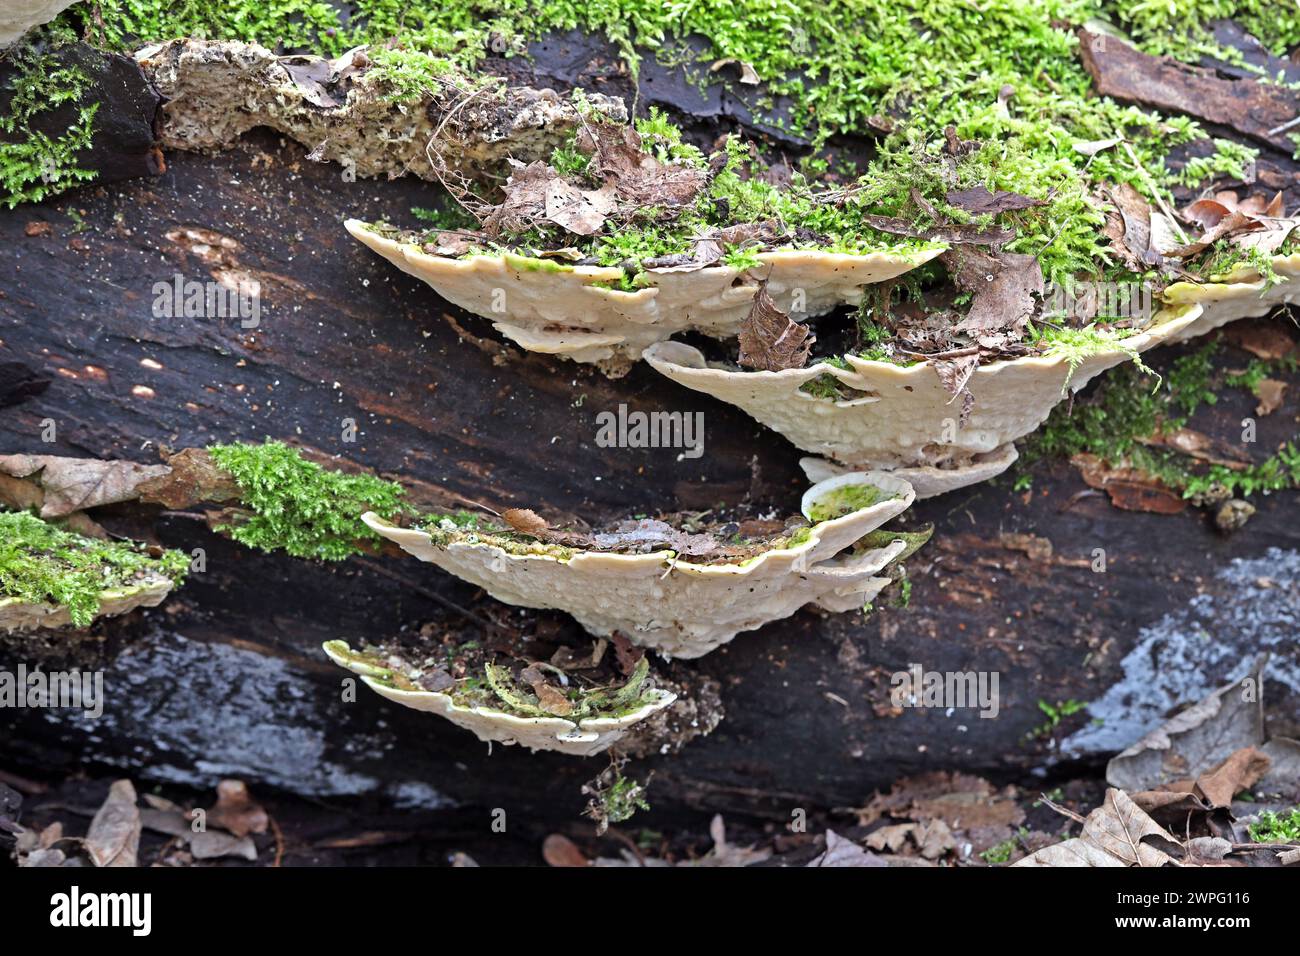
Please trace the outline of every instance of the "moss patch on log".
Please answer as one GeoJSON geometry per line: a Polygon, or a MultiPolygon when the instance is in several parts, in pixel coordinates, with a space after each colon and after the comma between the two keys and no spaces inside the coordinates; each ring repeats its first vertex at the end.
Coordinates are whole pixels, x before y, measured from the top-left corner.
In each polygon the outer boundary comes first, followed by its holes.
{"type": "Polygon", "coordinates": [[[359,520],[369,510],[391,518],[409,512],[401,485],[364,474],[349,474],[325,468],[304,458],[300,452],[280,442],[268,441],[262,444],[213,445],[207,449],[216,465],[231,474],[240,489],[241,501],[249,512],[217,527],[242,544],[267,551],[282,550],[295,557],[340,560],[366,551],[366,544],[378,545],[382,540],[359,520]]]}
{"type": "Polygon", "coordinates": [[[67,608],[73,624],[81,628],[89,625],[99,611],[103,592],[133,587],[152,577],[167,577],[177,586],[183,581],[190,561],[182,552],[157,549],[157,553],[131,542],[104,541],[69,532],[25,512],[0,512],[0,596],[34,604],[47,603],[67,608]]]}

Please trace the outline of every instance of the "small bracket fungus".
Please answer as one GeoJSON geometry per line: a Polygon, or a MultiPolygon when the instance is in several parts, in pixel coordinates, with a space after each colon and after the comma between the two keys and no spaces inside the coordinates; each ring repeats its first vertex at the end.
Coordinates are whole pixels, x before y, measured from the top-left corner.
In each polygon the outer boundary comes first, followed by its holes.
{"type": "Polygon", "coordinates": [[[736,634],[788,616],[810,602],[835,613],[861,607],[891,582],[878,574],[908,547],[902,538],[858,551],[853,546],[910,506],[915,496],[910,484],[896,477],[877,473],[853,473],[816,484],[803,495],[802,512],[812,524],[736,562],[707,563],[682,557],[668,547],[641,555],[543,545],[509,548],[476,531],[457,528],[430,531],[397,527],[370,513],[362,517],[369,527],[417,557],[481,587],[497,599],[516,606],[565,610],[593,635],[606,636],[618,631],[636,643],[673,657],[696,658],[731,640],[736,634]]]}
{"type": "Polygon", "coordinates": [[[120,615],[140,607],[156,607],[183,578],[189,562],[181,552],[165,552],[153,558],[136,545],[123,542],[106,542],[66,531],[24,512],[0,512],[0,634],[71,625],[84,628],[97,618],[120,615]]]}
{"type": "Polygon", "coordinates": [[[895,279],[943,253],[942,246],[903,254],[887,252],[856,255],[814,250],[779,249],[755,254],[756,264],[744,269],[722,263],[688,271],[672,267],[644,269],[631,291],[619,287],[626,276],[622,268],[568,263],[513,254],[475,254],[460,258],[425,253],[416,243],[388,236],[357,219],[344,223],[352,236],[409,274],[424,280],[449,302],[493,321],[496,329],[526,350],[557,355],[586,363],[637,359],[647,347],[685,331],[698,331],[717,338],[733,338],[750,311],[762,278],[778,308],[802,318],[819,316],[840,306],[860,304],[865,286],[895,279]]]}
{"type": "Polygon", "coordinates": [[[9,47],[30,30],[53,19],[63,10],[78,0],[7,0],[0,10],[0,50],[9,47]]]}
{"type": "Polygon", "coordinates": [[[810,478],[820,478],[848,467],[877,469],[895,474],[914,484],[918,498],[932,496],[990,478],[1009,467],[1017,456],[1012,442],[1037,429],[1062,397],[1085,386],[1096,375],[1156,346],[1185,341],[1243,317],[1261,316],[1299,296],[1300,255],[1275,258],[1273,268],[1280,282],[1270,285],[1248,270],[1228,276],[1222,283],[1177,283],[1165,291],[1165,305],[1146,330],[1116,341],[1116,348],[1079,357],[1056,353],[995,362],[976,368],[967,383],[974,400],[968,420],[960,424],[961,408],[930,365],[903,366],[846,355],[843,368],[827,363],[777,372],[743,371],[731,365],[709,364],[699,349],[680,343],[663,341],[646,349],[645,358],[656,370],[679,383],[738,406],[803,449],[831,460],[823,465],[804,464],[810,478]],[[802,386],[825,375],[846,386],[831,397],[812,395],[802,386]]]}
{"type": "Polygon", "coordinates": [[[458,726],[472,731],[480,740],[511,745],[520,744],[532,750],[545,750],[587,757],[607,749],[640,722],[673,704],[677,696],[669,691],[643,687],[649,664],[644,657],[637,673],[607,701],[606,712],[574,719],[528,712],[538,709],[517,698],[506,686],[500,669],[487,664],[487,682],[504,706],[510,700],[521,713],[509,712],[503,708],[456,700],[455,691],[425,691],[379,657],[352,651],[346,642],[337,640],[324,643],[323,648],[332,661],[360,676],[365,683],[383,697],[413,709],[439,714],[458,726]]]}

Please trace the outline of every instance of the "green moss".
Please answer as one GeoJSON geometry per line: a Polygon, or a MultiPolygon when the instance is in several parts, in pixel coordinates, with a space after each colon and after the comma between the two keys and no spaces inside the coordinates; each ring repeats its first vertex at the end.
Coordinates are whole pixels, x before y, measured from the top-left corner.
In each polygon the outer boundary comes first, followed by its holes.
{"type": "Polygon", "coordinates": [[[1018,838],[1011,838],[994,845],[978,855],[989,865],[1002,865],[1008,863],[1021,844],[1020,841],[1029,836],[1030,832],[1026,827],[1020,827],[1018,838]]]}
{"type": "Polygon", "coordinates": [[[1243,372],[1223,374],[1216,370],[1215,357],[1221,345],[1216,338],[1177,360],[1164,380],[1154,381],[1137,366],[1125,366],[1111,372],[1088,399],[1055,408],[1043,427],[1024,443],[1018,469],[1022,480],[1033,464],[1046,458],[1067,458],[1085,452],[1113,464],[1123,460],[1197,502],[1207,496],[1243,496],[1300,487],[1300,449],[1294,441],[1285,443],[1271,457],[1241,470],[1219,465],[1201,466],[1172,450],[1148,447],[1141,440],[1162,430],[1173,431],[1186,426],[1198,409],[1218,401],[1216,389],[1224,386],[1250,388],[1266,374],[1296,368],[1294,360],[1250,364],[1243,372]]]}
{"type": "Polygon", "coordinates": [[[608,771],[584,788],[584,792],[593,794],[585,814],[598,822],[598,831],[603,833],[609,824],[623,823],[630,819],[639,811],[649,811],[651,807],[645,796],[648,781],[644,784],[631,777],[624,776],[618,764],[612,764],[608,771]]]}
{"type": "MultiPolygon", "coordinates": [[[[440,88],[440,79],[461,74],[459,66],[451,59],[422,51],[390,47],[381,47],[373,50],[370,55],[374,70],[374,76],[383,92],[383,99],[392,102],[418,101],[440,88]]],[[[491,85],[497,81],[480,77],[479,82],[491,85]]]]}
{"type": "Polygon", "coordinates": [[[79,166],[79,156],[91,146],[98,103],[82,103],[91,89],[91,79],[78,67],[66,64],[58,51],[76,39],[68,30],[51,24],[34,31],[2,56],[13,72],[0,98],[8,100],[0,109],[0,200],[10,209],[23,202],[36,202],[94,178],[94,173],[79,166]],[[75,122],[56,136],[35,128],[43,115],[66,104],[75,104],[75,122]]]}
{"type": "Polygon", "coordinates": [[[102,591],[133,587],[154,576],[166,577],[178,585],[183,581],[190,560],[179,551],[163,551],[159,557],[150,556],[142,545],[89,538],[61,529],[25,512],[0,512],[0,598],[15,598],[24,603],[48,603],[66,607],[74,625],[84,627],[91,623],[100,608],[102,591]]]}
{"type": "Polygon", "coordinates": [[[363,544],[379,544],[382,539],[359,520],[366,510],[390,518],[409,512],[401,486],[369,475],[351,475],[323,468],[283,443],[269,441],[263,444],[212,445],[208,450],[217,465],[231,474],[241,490],[241,500],[251,513],[219,528],[240,543],[266,551],[283,550],[296,557],[338,560],[364,552],[363,544]]]}
{"type": "Polygon", "coordinates": [[[1035,327],[1031,325],[1026,338],[1027,344],[1044,348],[1044,355],[1064,357],[1067,364],[1067,376],[1062,388],[1063,393],[1067,390],[1075,373],[1085,360],[1092,357],[1123,352],[1137,369],[1148,374],[1154,374],[1143,362],[1135,348],[1124,341],[1133,335],[1132,330],[1122,329],[1110,330],[1091,324],[1082,328],[1050,326],[1035,327]]]}
{"type": "Polygon", "coordinates": [[[1293,7],[1278,0],[1123,0],[1103,0],[1100,9],[1129,31],[1132,39],[1144,50],[1155,55],[1169,54],[1183,60],[1194,61],[1204,54],[1231,62],[1241,62],[1240,54],[1216,43],[1209,28],[1212,21],[1233,18],[1275,55],[1281,57],[1300,42],[1300,18],[1293,7]]]}
{"type": "Polygon", "coordinates": [[[865,484],[850,484],[835,488],[822,494],[808,508],[808,519],[816,523],[832,520],[860,510],[863,510],[892,497],[873,485],[865,484]]]}
{"type": "MultiPolygon", "coordinates": [[[[878,116],[895,123],[861,181],[841,204],[808,209],[798,184],[786,198],[761,180],[719,176],[735,222],[764,213],[823,234],[829,248],[850,253],[909,245],[871,231],[853,210],[902,211],[918,173],[917,151],[936,153],[946,126],[987,146],[952,177],[919,176],[926,198],[939,201],[947,188],[977,185],[1012,190],[1044,200],[1044,205],[1000,217],[1018,232],[1009,250],[1037,255],[1050,281],[1078,273],[1095,275],[1113,264],[1098,237],[1103,217],[1088,199],[1098,183],[1129,183],[1150,198],[1217,173],[1241,172],[1251,150],[1225,143],[1175,173],[1166,163],[1174,148],[1207,135],[1195,122],[1118,104],[1097,96],[1078,55],[1075,27],[1101,14],[1117,21],[1143,48],[1195,58],[1205,49],[1204,23],[1219,16],[1235,16],[1276,52],[1300,41],[1298,18],[1279,15],[1272,0],[1139,0],[1039,0],[771,0],[739,14],[728,0],[670,4],[641,0],[356,0],[344,21],[335,8],[318,0],[235,0],[221,4],[151,0],[101,0],[102,24],[84,4],[63,16],[113,48],[180,35],[240,38],[284,49],[336,53],[367,42],[395,97],[412,97],[444,70],[476,70],[491,49],[513,57],[546,33],[579,29],[608,36],[636,75],[644,56],[685,66],[690,77],[703,84],[714,61],[727,57],[751,66],[764,83],[753,91],[752,105],[767,122],[809,137],[817,149],[837,133],[861,133],[878,116]],[[1120,137],[1130,144],[1084,156],[1074,144],[1120,137]],[[774,110],[780,98],[789,98],[786,120],[774,110]],[[685,47],[686,36],[704,41],[698,53],[685,47]]],[[[596,244],[595,255],[608,265],[686,251],[697,221],[680,228],[627,229],[596,244]]],[[[696,152],[661,115],[636,121],[643,136],[660,157],[689,162],[696,152]]],[[[801,165],[809,176],[823,175],[831,165],[820,155],[801,165]]],[[[565,172],[580,172],[579,157],[563,151],[555,157],[565,172]]],[[[963,222],[960,212],[939,204],[946,216],[963,222]]]]}
{"type": "Polygon", "coordinates": [[[1258,821],[1249,825],[1248,830],[1251,840],[1257,843],[1291,843],[1300,842],[1300,807],[1295,807],[1283,816],[1271,811],[1265,811],[1260,814],[1258,821]]]}

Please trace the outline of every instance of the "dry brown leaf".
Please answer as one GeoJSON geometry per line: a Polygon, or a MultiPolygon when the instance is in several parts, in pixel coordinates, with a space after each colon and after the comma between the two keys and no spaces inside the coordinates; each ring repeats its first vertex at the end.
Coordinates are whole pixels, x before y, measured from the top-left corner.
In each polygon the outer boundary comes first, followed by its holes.
{"type": "Polygon", "coordinates": [[[868,834],[866,838],[866,843],[869,848],[875,850],[887,850],[892,853],[896,853],[908,845],[908,838],[917,830],[917,823],[901,823],[882,827],[868,834]]]}
{"type": "Polygon", "coordinates": [[[805,367],[815,338],[806,326],[790,319],[789,315],[781,311],[767,292],[767,283],[764,279],[758,286],[749,312],[739,329],[739,363],[745,367],[768,371],[777,371],[805,367]]]}
{"type": "Polygon", "coordinates": [[[1264,377],[1254,385],[1253,393],[1259,401],[1256,407],[1256,414],[1260,416],[1270,415],[1282,406],[1288,386],[1287,382],[1264,377]]]}
{"type": "Polygon", "coordinates": [[[1283,217],[1283,195],[1280,191],[1270,200],[1259,194],[1239,201],[1235,192],[1224,191],[1211,198],[1197,200],[1184,210],[1184,216],[1202,226],[1203,234],[1199,239],[1170,251],[1170,257],[1185,258],[1198,254],[1221,239],[1227,238],[1240,248],[1255,249],[1270,255],[1278,249],[1300,221],[1283,217]]]}
{"type": "Polygon", "coordinates": [[[254,833],[265,833],[270,820],[264,809],[253,801],[245,783],[238,780],[228,779],[220,781],[217,788],[218,798],[217,804],[207,814],[207,820],[210,825],[222,828],[239,837],[254,833]]]}
{"type": "Polygon", "coordinates": [[[562,717],[571,714],[573,710],[573,704],[561,690],[547,682],[541,670],[533,664],[521,671],[520,678],[530,686],[537,697],[541,709],[551,714],[562,717]]]}
{"type": "Polygon", "coordinates": [[[252,862],[257,860],[257,851],[251,836],[237,836],[230,833],[209,830],[190,833],[187,838],[190,851],[195,859],[214,859],[228,857],[239,857],[252,862]]]}
{"type": "Polygon", "coordinates": [[[1179,712],[1109,761],[1106,770],[1107,784],[1131,792],[1157,789],[1191,779],[1217,766],[1236,751],[1263,744],[1263,713],[1262,709],[1263,663],[1262,658],[1254,662],[1250,674],[1257,692],[1252,695],[1242,694],[1240,682],[1226,684],[1202,700],[1179,712]]]}
{"type": "Polygon", "coordinates": [[[549,835],[544,839],[542,847],[542,854],[545,861],[550,867],[585,867],[589,865],[590,861],[571,839],[561,834],[555,833],[549,835]]]}
{"type": "Polygon", "coordinates": [[[578,150],[591,157],[589,173],[611,185],[619,206],[640,212],[652,207],[669,210],[692,203],[707,181],[708,170],[662,162],[644,149],[639,135],[633,127],[608,123],[598,123],[583,127],[576,140],[578,150]]]}
{"type": "Polygon", "coordinates": [[[977,215],[988,214],[996,214],[1043,205],[1044,201],[1004,190],[991,192],[981,185],[970,189],[949,191],[944,198],[949,205],[977,215]]]}
{"type": "Polygon", "coordinates": [[[1248,790],[1264,777],[1271,764],[1269,757],[1253,746],[1236,750],[1217,765],[1196,777],[1195,786],[1212,807],[1230,807],[1236,793],[1248,790]]]}
{"type": "Polygon", "coordinates": [[[827,849],[805,865],[816,868],[827,867],[845,868],[868,867],[885,867],[889,864],[881,857],[864,849],[854,841],[841,837],[833,831],[827,830],[824,838],[827,849]]]}
{"type": "Polygon", "coordinates": [[[1132,271],[1141,272],[1163,263],[1163,256],[1153,241],[1152,212],[1149,202],[1133,187],[1126,183],[1111,187],[1105,192],[1111,203],[1104,233],[1111,241],[1111,246],[1132,271]]]}
{"type": "Polygon", "coordinates": [[[640,519],[620,522],[614,531],[598,533],[590,537],[591,543],[600,550],[639,553],[646,553],[667,548],[682,556],[703,556],[715,551],[718,546],[717,539],[707,533],[688,534],[658,519],[640,519]]]}
{"type": "Polygon", "coordinates": [[[637,664],[645,654],[644,648],[634,646],[626,636],[619,632],[614,632],[611,637],[620,671],[625,676],[631,676],[637,664]]]}
{"type": "Polygon", "coordinates": [[[1249,455],[1237,445],[1216,439],[1186,427],[1168,431],[1161,430],[1140,439],[1141,443],[1153,447],[1161,447],[1170,449],[1197,460],[1238,470],[1248,467],[1250,463],[1249,455]]]}
{"type": "Polygon", "coordinates": [[[1273,361],[1287,357],[1295,351],[1296,343],[1280,323],[1270,320],[1249,322],[1238,322],[1227,327],[1221,334],[1231,344],[1265,361],[1273,361]]]}
{"type": "Polygon", "coordinates": [[[1105,491],[1114,506],[1123,510],[1137,511],[1161,514],[1176,514],[1186,509],[1189,503],[1176,492],[1165,485],[1157,478],[1122,462],[1110,465],[1097,456],[1086,453],[1077,453],[1069,460],[1078,470],[1085,483],[1094,488],[1105,491]]]}
{"type": "Polygon", "coordinates": [[[910,219],[872,215],[864,215],[862,220],[872,227],[882,232],[916,238],[932,239],[956,245],[1002,246],[1015,238],[1015,231],[1008,227],[995,225],[986,228],[973,224],[952,224],[940,222],[930,227],[918,227],[910,219]]]}
{"type": "Polygon", "coordinates": [[[956,331],[970,336],[985,349],[1000,349],[1020,341],[1044,291],[1044,277],[1037,259],[1032,255],[984,251],[960,246],[947,252],[941,257],[958,289],[972,294],[973,298],[968,312],[956,326],[956,331]]]}
{"type": "Polygon", "coordinates": [[[1154,844],[1150,838],[1163,842],[1166,847],[1176,846],[1177,842],[1170,834],[1157,824],[1121,790],[1108,788],[1103,806],[1089,814],[1084,823],[1083,837],[1129,866],[1156,867],[1165,865],[1171,859],[1166,850],[1154,844]]]}
{"type": "Polygon", "coordinates": [[[546,185],[544,196],[545,218],[576,235],[589,236],[601,231],[607,218],[617,207],[611,187],[607,186],[597,190],[582,190],[557,177],[546,185]]]}
{"type": "Polygon", "coordinates": [[[167,473],[140,482],[137,489],[141,502],[159,504],[172,509],[188,507],[201,502],[220,502],[239,499],[241,494],[239,487],[230,474],[217,466],[205,449],[187,448],[166,457],[167,473]]]}
{"type": "Polygon", "coordinates": [[[517,532],[536,537],[544,535],[549,529],[549,524],[543,519],[530,509],[511,508],[502,512],[501,517],[517,532]]]}
{"type": "Polygon", "coordinates": [[[162,477],[170,472],[165,465],[141,465],[124,461],[106,461],[54,456],[20,454],[0,456],[0,472],[14,478],[27,479],[39,485],[44,495],[40,513],[43,518],[63,517],[84,509],[133,500],[138,496],[138,487],[147,480],[162,477]]]}
{"type": "Polygon", "coordinates": [[[1143,809],[1121,790],[1109,787],[1102,806],[1095,809],[1085,819],[1081,836],[1044,848],[1017,862],[1014,866],[1079,867],[1102,867],[1125,866],[1160,867],[1173,862],[1169,851],[1178,849],[1179,844],[1170,834],[1151,819],[1143,809]]]}
{"type": "Polygon", "coordinates": [[[118,780],[111,785],[106,800],[93,817],[85,841],[85,847],[96,867],[136,867],[141,831],[141,823],[135,788],[129,780],[118,780]]]}

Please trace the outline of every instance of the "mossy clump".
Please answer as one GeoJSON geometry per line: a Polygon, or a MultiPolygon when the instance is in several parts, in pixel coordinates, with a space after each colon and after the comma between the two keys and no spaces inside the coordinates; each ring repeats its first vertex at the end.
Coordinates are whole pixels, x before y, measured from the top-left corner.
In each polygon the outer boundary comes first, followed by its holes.
{"type": "Polygon", "coordinates": [[[877,487],[867,484],[851,484],[835,488],[819,496],[808,509],[808,518],[815,523],[832,520],[873,506],[882,501],[888,500],[897,496],[887,494],[877,487]]]}
{"type": "Polygon", "coordinates": [[[1249,825],[1248,830],[1251,840],[1257,843],[1300,843],[1300,807],[1295,807],[1283,815],[1272,811],[1263,811],[1256,822],[1249,825]]]}
{"type": "Polygon", "coordinates": [[[1055,408],[1043,427],[1024,442],[1019,467],[1021,484],[1028,482],[1028,468],[1046,458],[1068,458],[1080,453],[1092,454],[1110,465],[1126,464],[1197,503],[1214,503],[1229,498],[1300,487],[1300,445],[1295,440],[1284,443],[1267,459],[1239,468],[1217,463],[1204,466],[1169,448],[1153,447],[1143,439],[1184,428],[1200,408],[1217,403],[1221,387],[1251,388],[1266,376],[1297,369],[1297,360],[1287,357],[1273,361],[1253,360],[1242,370],[1219,371],[1215,360],[1222,346],[1218,336],[1176,360],[1163,378],[1132,364],[1113,370],[1088,398],[1055,408]]]}
{"type": "Polygon", "coordinates": [[[178,585],[183,581],[190,561],[181,551],[161,550],[154,555],[142,545],[129,542],[99,540],[67,531],[25,512],[0,512],[0,598],[16,599],[27,604],[51,604],[67,608],[72,622],[77,627],[89,626],[100,609],[103,592],[134,587],[165,577],[178,585]]]}
{"type": "Polygon", "coordinates": [[[11,209],[21,203],[36,202],[94,178],[94,173],[79,165],[79,156],[91,146],[99,103],[85,102],[93,84],[84,71],[61,56],[59,51],[75,41],[75,35],[68,29],[49,24],[32,32],[0,57],[0,63],[11,70],[6,88],[0,90],[0,201],[11,209]],[[57,136],[38,128],[42,116],[66,104],[74,104],[74,122],[57,136]]]}
{"type": "Polygon", "coordinates": [[[280,442],[270,441],[260,444],[227,444],[210,446],[207,450],[217,466],[231,474],[240,490],[241,503],[248,511],[217,528],[242,544],[267,551],[282,550],[295,557],[339,560],[366,552],[366,545],[382,543],[382,539],[359,519],[368,510],[390,519],[411,511],[401,485],[364,474],[346,474],[306,460],[299,451],[280,442]]]}

